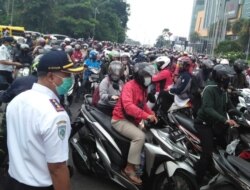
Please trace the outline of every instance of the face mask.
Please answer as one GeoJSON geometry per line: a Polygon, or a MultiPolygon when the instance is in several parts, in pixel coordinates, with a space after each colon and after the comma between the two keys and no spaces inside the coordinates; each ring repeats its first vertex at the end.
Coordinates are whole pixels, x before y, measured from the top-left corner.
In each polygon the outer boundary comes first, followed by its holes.
{"type": "Polygon", "coordinates": [[[150,85],[151,83],[151,77],[145,77],[144,80],[144,86],[146,86],[146,87],[150,85]]]}
{"type": "Polygon", "coordinates": [[[222,87],[225,91],[228,87],[230,82],[230,79],[228,78],[224,79],[223,79],[222,83],[222,87]]]}
{"type": "Polygon", "coordinates": [[[58,95],[64,95],[68,92],[71,87],[73,83],[73,81],[72,77],[68,77],[64,78],[57,75],[56,76],[62,79],[62,84],[58,86],[56,86],[56,91],[58,95]]]}

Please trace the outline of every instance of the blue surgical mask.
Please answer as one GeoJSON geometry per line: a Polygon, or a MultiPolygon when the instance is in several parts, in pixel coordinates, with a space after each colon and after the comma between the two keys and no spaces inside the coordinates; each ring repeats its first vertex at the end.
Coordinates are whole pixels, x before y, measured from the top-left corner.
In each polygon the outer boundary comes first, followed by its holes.
{"type": "Polygon", "coordinates": [[[144,86],[146,87],[150,85],[152,80],[151,77],[144,77],[144,86]]]}
{"type": "Polygon", "coordinates": [[[56,86],[56,91],[58,95],[64,95],[69,91],[73,84],[73,78],[71,77],[73,76],[64,78],[57,75],[56,76],[62,79],[62,84],[58,86],[56,86]]]}

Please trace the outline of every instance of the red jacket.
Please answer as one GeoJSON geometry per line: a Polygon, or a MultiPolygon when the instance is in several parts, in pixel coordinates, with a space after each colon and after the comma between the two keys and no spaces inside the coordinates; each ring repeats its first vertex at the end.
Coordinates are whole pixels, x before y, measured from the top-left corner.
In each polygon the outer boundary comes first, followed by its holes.
{"type": "Polygon", "coordinates": [[[83,56],[81,51],[74,51],[72,55],[71,56],[72,61],[73,61],[75,64],[76,60],[81,61],[83,60],[83,56]]]}
{"type": "Polygon", "coordinates": [[[171,72],[167,69],[163,69],[165,70],[162,70],[158,73],[152,77],[152,82],[156,83],[156,91],[159,92],[160,92],[161,88],[160,90],[160,85],[161,81],[165,80],[165,85],[162,90],[167,90],[169,86],[173,84],[173,80],[171,72]]]}
{"type": "Polygon", "coordinates": [[[128,115],[133,117],[133,121],[131,121],[137,125],[141,122],[142,119],[146,120],[148,116],[153,114],[152,109],[151,111],[148,107],[146,103],[147,101],[147,90],[142,87],[134,80],[131,80],[125,84],[123,88],[119,99],[113,111],[113,114],[112,119],[117,120],[127,119],[124,114],[128,114],[128,115]]]}

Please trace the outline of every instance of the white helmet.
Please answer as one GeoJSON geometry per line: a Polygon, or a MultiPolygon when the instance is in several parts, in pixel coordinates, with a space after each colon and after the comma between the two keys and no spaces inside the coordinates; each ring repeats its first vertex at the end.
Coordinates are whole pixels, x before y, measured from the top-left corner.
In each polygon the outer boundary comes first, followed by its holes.
{"type": "Polygon", "coordinates": [[[227,64],[228,66],[229,63],[228,59],[222,59],[220,62],[220,64],[227,64]]]}
{"type": "Polygon", "coordinates": [[[158,57],[155,61],[157,64],[158,68],[162,70],[163,69],[167,67],[171,61],[169,57],[165,56],[162,56],[158,57]]]}

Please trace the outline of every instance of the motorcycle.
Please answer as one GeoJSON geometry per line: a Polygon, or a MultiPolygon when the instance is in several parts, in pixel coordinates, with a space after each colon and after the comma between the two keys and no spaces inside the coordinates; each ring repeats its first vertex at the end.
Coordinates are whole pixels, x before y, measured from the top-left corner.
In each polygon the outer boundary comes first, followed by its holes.
{"type": "Polygon", "coordinates": [[[23,65],[20,69],[18,69],[14,78],[24,77],[25,76],[29,76],[31,73],[31,68],[30,64],[26,63],[24,64],[23,65]]]}
{"type": "MultiPolygon", "coordinates": [[[[92,173],[99,176],[105,176],[124,187],[131,190],[138,190],[142,187],[134,184],[122,174],[122,170],[126,165],[128,153],[130,145],[130,140],[122,136],[113,129],[111,125],[111,118],[91,105],[92,99],[90,95],[85,95],[84,99],[84,103],[81,108],[79,115],[72,126],[72,133],[70,138],[70,142],[72,149],[72,156],[74,164],[80,173],[87,175],[92,173]]],[[[192,167],[180,160],[178,160],[172,155],[165,151],[162,142],[165,140],[163,136],[159,136],[157,131],[162,130],[158,125],[150,128],[146,133],[147,139],[144,145],[144,150],[141,155],[142,163],[140,167],[143,182],[141,186],[152,190],[169,189],[187,189],[194,190],[198,188],[194,178],[195,173],[192,167]]]]}
{"type": "Polygon", "coordinates": [[[91,73],[91,75],[89,77],[90,86],[90,90],[91,94],[92,94],[94,90],[98,85],[100,81],[100,73],[101,69],[93,68],[89,68],[89,69],[91,73]]]}
{"type": "Polygon", "coordinates": [[[249,190],[250,188],[250,163],[246,161],[245,160],[235,156],[227,154],[224,150],[219,150],[219,152],[213,155],[215,167],[219,173],[218,175],[217,175],[209,181],[208,185],[201,187],[201,190],[226,190],[224,189],[231,190],[249,190]]]}

